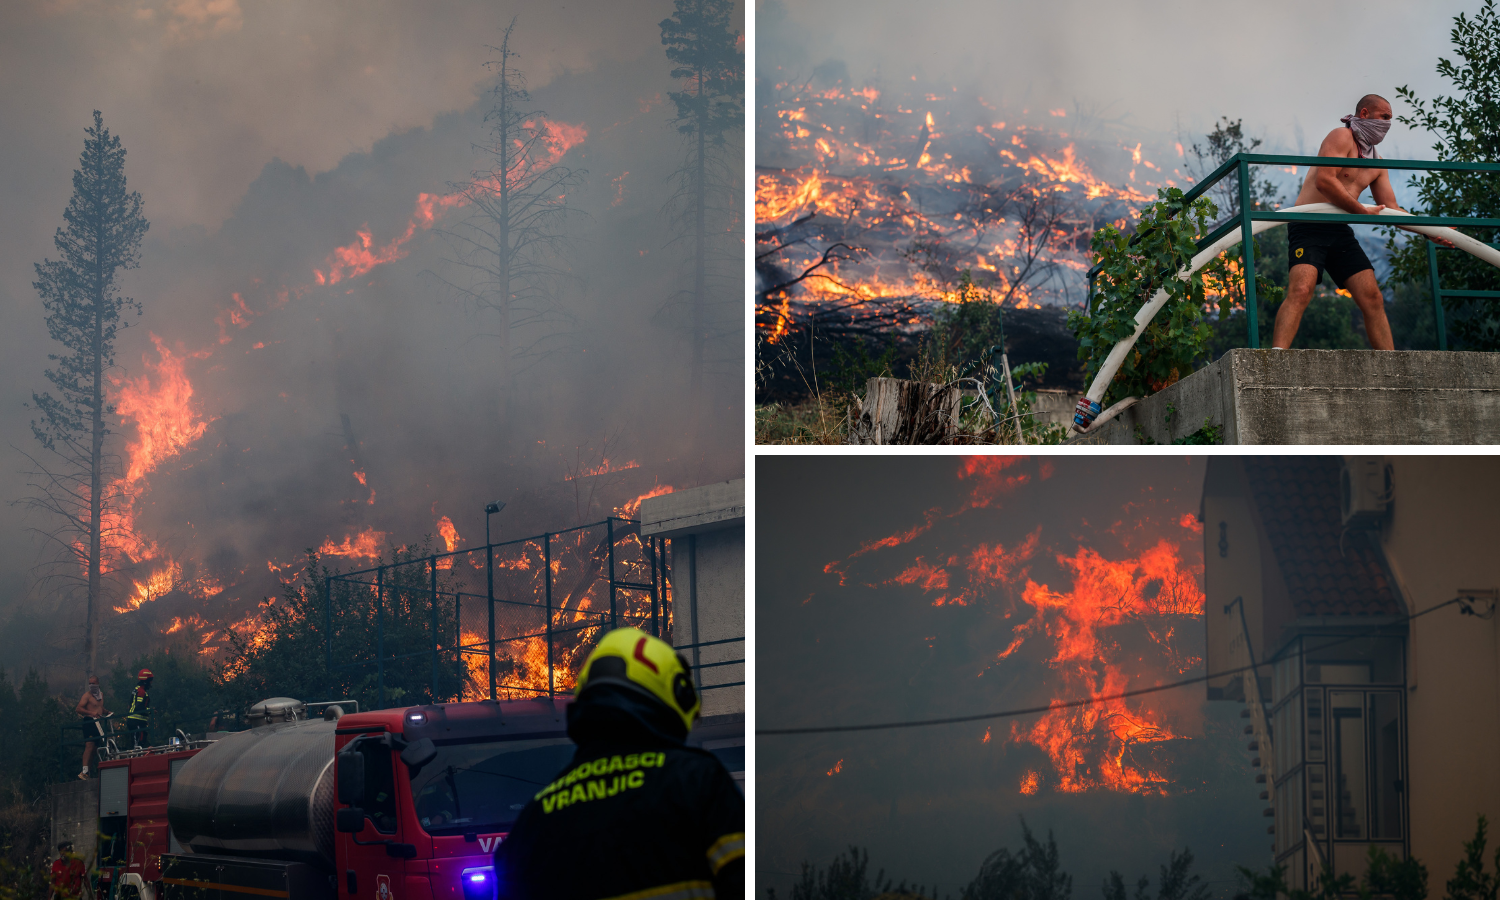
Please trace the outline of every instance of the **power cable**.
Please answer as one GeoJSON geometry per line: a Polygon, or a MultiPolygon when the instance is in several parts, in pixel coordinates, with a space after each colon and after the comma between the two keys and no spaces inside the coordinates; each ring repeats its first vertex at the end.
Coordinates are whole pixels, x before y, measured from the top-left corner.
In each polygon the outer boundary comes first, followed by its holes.
{"type": "MultiPolygon", "coordinates": [[[[853,725],[768,729],[756,729],[756,736],[775,736],[855,732],[954,724],[1021,716],[1047,712],[1051,710],[1073,708],[1169,690],[1255,669],[1271,663],[1263,661],[1153,687],[1140,688],[1109,695],[1053,703],[1041,706],[987,713],[942,718],[853,725]]],[[[1385,623],[1381,627],[1406,623],[1424,615],[1471,598],[1461,596],[1420,612],[1385,623]]],[[[1302,652],[1318,652],[1363,637],[1378,633],[1378,629],[1367,629],[1302,652]]]]}

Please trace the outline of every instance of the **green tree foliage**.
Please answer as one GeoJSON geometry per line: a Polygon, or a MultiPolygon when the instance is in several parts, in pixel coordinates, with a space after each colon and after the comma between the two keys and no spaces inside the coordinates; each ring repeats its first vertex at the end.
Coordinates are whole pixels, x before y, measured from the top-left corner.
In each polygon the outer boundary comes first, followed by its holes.
{"type": "Polygon", "coordinates": [[[65,738],[62,728],[73,721],[69,708],[49,691],[47,684],[36,670],[30,671],[17,689],[4,671],[0,669],[0,747],[6,747],[6,764],[0,768],[0,900],[45,900],[49,891],[49,820],[45,799],[49,784],[76,773],[81,752],[80,732],[73,730],[65,738]]]}
{"type": "MultiPolygon", "coordinates": [[[[1450,37],[1457,62],[1441,57],[1435,70],[1450,82],[1455,93],[1424,102],[1407,85],[1397,89],[1398,97],[1413,108],[1412,114],[1396,117],[1402,124],[1431,132],[1437,138],[1432,147],[1438,161],[1493,162],[1500,159],[1500,42],[1500,17],[1495,0],[1483,0],[1480,10],[1472,17],[1462,13],[1455,17],[1450,37]]],[[[1411,180],[1418,198],[1411,211],[1426,215],[1485,218],[1500,217],[1500,178],[1493,173],[1428,172],[1411,180]]],[[[1449,331],[1466,349],[1490,351],[1500,349],[1500,299],[1445,298],[1449,331]]],[[[1500,291],[1500,271],[1466,253],[1441,249],[1437,250],[1444,288],[1500,291]]],[[[1427,241],[1393,231],[1389,241],[1396,278],[1422,283],[1428,282],[1427,241]]],[[[1488,242],[1495,242],[1500,230],[1480,228],[1471,230],[1472,235],[1488,242]]]]}
{"type": "Polygon", "coordinates": [[[223,690],[213,677],[213,673],[194,656],[181,651],[159,650],[135,658],[127,665],[117,660],[106,679],[100,678],[106,685],[105,707],[116,714],[116,721],[123,721],[141,669],[149,669],[155,675],[150,691],[151,713],[148,741],[154,745],[165,743],[179,730],[189,735],[206,731],[210,718],[224,705],[223,690]]]}
{"type": "Polygon", "coordinates": [[[242,710],[267,697],[286,696],[307,700],[355,698],[363,710],[452,699],[461,693],[466,670],[454,651],[457,620],[452,602],[452,587],[442,569],[438,574],[437,637],[443,649],[436,661],[437,681],[434,685],[432,576],[426,560],[432,549],[426,545],[392,552],[391,562],[406,564],[387,571],[379,586],[334,581],[332,601],[332,672],[326,666],[329,645],[327,576],[333,574],[310,552],[302,576],[285,586],[282,597],[261,606],[259,629],[252,635],[227,632],[229,645],[217,675],[229,708],[242,710]],[[383,698],[376,659],[385,656],[383,698]]]}
{"type": "Polygon", "coordinates": [[[1475,838],[1464,843],[1464,854],[1459,863],[1454,877],[1447,882],[1447,900],[1495,900],[1500,890],[1500,847],[1496,848],[1492,863],[1492,872],[1485,872],[1485,853],[1487,841],[1487,818],[1481,814],[1478,819],[1475,838]]]}
{"type": "MultiPolygon", "coordinates": [[[[1193,858],[1191,851],[1185,848],[1181,853],[1172,852],[1168,863],[1161,866],[1157,892],[1154,900],[1208,900],[1210,894],[1207,885],[1202,883],[1201,875],[1190,874],[1193,858]]],[[[1150,879],[1143,874],[1137,881],[1133,897],[1128,897],[1125,883],[1119,871],[1111,871],[1102,888],[1104,900],[1153,900],[1149,888],[1150,879]]]]}
{"type": "Polygon", "coordinates": [[[35,287],[42,299],[50,335],[65,351],[48,355],[54,365],[44,373],[57,393],[33,394],[32,404],[41,417],[31,422],[34,435],[47,453],[42,459],[32,458],[31,493],[26,504],[50,515],[60,524],[43,533],[59,556],[59,577],[70,583],[78,579],[71,573],[85,572],[87,603],[83,651],[89,673],[96,672],[99,615],[103,607],[102,580],[107,572],[104,519],[121,500],[109,477],[105,417],[113,412],[106,390],[106,372],[114,366],[114,345],[121,310],[131,306],[140,314],[140,304],[120,294],[118,273],[139,266],[141,240],[149,226],[141,211],[141,194],[128,191],[124,169],[125,153],[119,138],[102,125],[102,115],[96,109],[73,180],[73,194],[64,213],[66,226],[57,228],[53,242],[61,257],[37,263],[35,287]]]}
{"type": "MultiPolygon", "coordinates": [[[[744,61],[739,30],[731,28],[736,5],[730,0],[676,0],[673,16],[660,22],[662,44],[682,89],[669,94],[677,113],[673,121],[686,146],[685,160],[674,175],[676,188],[667,205],[682,240],[690,243],[691,287],[685,291],[689,323],[689,380],[695,415],[701,415],[701,390],[710,342],[725,341],[732,353],[739,351],[742,332],[739,254],[744,253],[738,183],[741,168],[744,91],[744,61]]],[[[738,375],[743,366],[737,360],[728,370],[738,375]]]]}
{"type": "MultiPolygon", "coordinates": [[[[1144,209],[1132,237],[1111,224],[1095,231],[1092,240],[1093,257],[1100,271],[1088,302],[1087,314],[1076,310],[1069,313],[1069,326],[1079,338],[1079,355],[1086,363],[1086,378],[1091,381],[1116,343],[1135,333],[1135,315],[1160,288],[1169,294],[1164,308],[1153,317],[1105,394],[1104,407],[1127,396],[1146,396],[1171,384],[1192,371],[1194,364],[1207,350],[1211,330],[1204,320],[1205,295],[1204,274],[1216,275],[1221,284],[1229,280],[1223,256],[1186,280],[1177,274],[1189,266],[1196,251],[1196,236],[1207,231],[1218,209],[1206,196],[1187,203],[1181,190],[1168,187],[1158,192],[1159,199],[1144,209]]],[[[1221,298],[1220,317],[1228,318],[1233,297],[1226,292],[1221,298]]]]}
{"type": "Polygon", "coordinates": [[[985,859],[977,875],[962,891],[962,900],[1070,900],[1072,888],[1072,878],[1061,870],[1059,854],[1053,834],[1049,831],[1045,844],[1038,840],[1022,819],[1023,848],[1014,854],[1006,848],[999,849],[985,859]]]}
{"type": "Polygon", "coordinates": [[[838,854],[824,871],[804,861],[798,882],[792,887],[792,900],[871,900],[876,896],[893,892],[904,894],[921,892],[921,888],[909,888],[904,881],[895,886],[880,870],[872,879],[868,871],[868,852],[852,845],[847,852],[838,854]]]}
{"type": "MultiPolygon", "coordinates": [[[[1246,138],[1241,119],[1231,121],[1226,115],[1204,139],[1204,143],[1193,142],[1189,148],[1194,160],[1188,164],[1195,181],[1201,181],[1236,154],[1254,152],[1263,142],[1257,138],[1246,138]]],[[[1239,179],[1237,171],[1228,175],[1208,191],[1228,219],[1240,214],[1239,179]]],[[[1274,208],[1282,202],[1279,188],[1269,179],[1258,181],[1251,180],[1250,191],[1252,210],[1265,210],[1274,208]]]]}

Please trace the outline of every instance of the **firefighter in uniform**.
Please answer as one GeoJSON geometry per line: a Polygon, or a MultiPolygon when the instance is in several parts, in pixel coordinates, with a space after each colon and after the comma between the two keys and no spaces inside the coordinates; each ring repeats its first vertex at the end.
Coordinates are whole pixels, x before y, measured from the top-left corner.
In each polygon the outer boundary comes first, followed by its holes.
{"type": "Polygon", "coordinates": [[[138,684],[131,696],[131,701],[126,717],[126,725],[136,748],[148,746],[148,733],[150,718],[150,700],[149,691],[152,685],[153,675],[149,669],[142,668],[138,675],[138,684]]]}
{"type": "Polygon", "coordinates": [[[578,678],[575,701],[567,709],[568,733],[578,748],[570,764],[528,802],[494,857],[499,900],[687,900],[691,898],[744,898],[744,799],[730,774],[713,754],[683,744],[702,707],[685,660],[666,643],[631,627],[611,631],[591,654],[578,678]]]}

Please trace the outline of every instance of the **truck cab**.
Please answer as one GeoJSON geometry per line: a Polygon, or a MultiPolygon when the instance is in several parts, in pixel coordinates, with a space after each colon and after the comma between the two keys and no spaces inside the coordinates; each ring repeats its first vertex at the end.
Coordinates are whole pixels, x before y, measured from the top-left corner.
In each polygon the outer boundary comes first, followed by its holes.
{"type": "MultiPolygon", "coordinates": [[[[336,736],[338,774],[337,849],[341,893],[350,898],[371,890],[378,900],[478,900],[492,895],[492,856],[531,797],[566,767],[576,750],[566,734],[566,699],[440,704],[349,715],[339,721],[336,736]]],[[[744,736],[742,716],[721,716],[696,726],[689,742],[715,752],[743,784],[744,736]]]]}

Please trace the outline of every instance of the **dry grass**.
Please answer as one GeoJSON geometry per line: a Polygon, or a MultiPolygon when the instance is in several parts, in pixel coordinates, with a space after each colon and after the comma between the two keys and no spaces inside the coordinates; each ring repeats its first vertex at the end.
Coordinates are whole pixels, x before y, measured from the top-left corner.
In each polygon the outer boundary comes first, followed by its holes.
{"type": "Polygon", "coordinates": [[[755,440],[757,444],[815,445],[836,445],[845,443],[851,417],[858,414],[859,398],[838,394],[818,394],[794,405],[772,403],[756,406],[755,440]]]}

